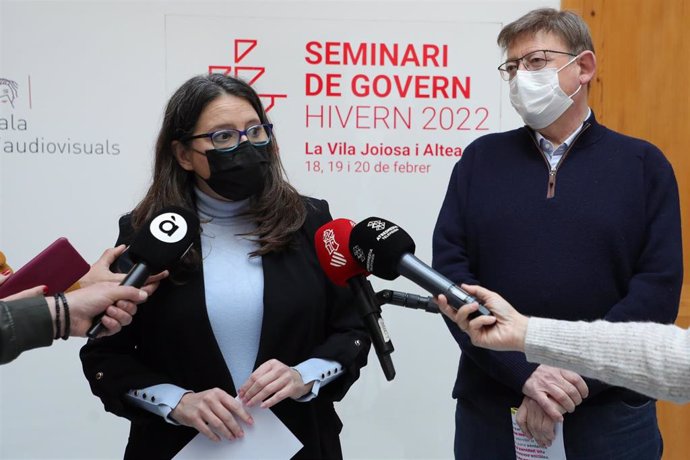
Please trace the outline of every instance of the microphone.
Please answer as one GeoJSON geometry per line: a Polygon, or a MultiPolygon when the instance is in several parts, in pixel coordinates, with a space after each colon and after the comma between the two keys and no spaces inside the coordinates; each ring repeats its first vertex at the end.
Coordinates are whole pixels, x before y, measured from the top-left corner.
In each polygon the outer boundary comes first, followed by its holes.
{"type": "MultiPolygon", "coordinates": [[[[193,244],[199,233],[200,222],[195,213],[183,208],[175,206],[169,206],[160,210],[148,220],[134,237],[128,251],[129,256],[134,264],[120,284],[124,286],[133,286],[138,288],[144,285],[150,275],[170,268],[186,254],[193,244]]],[[[86,335],[90,338],[94,338],[105,329],[101,321],[104,312],[94,318],[92,325],[86,335]]]]}
{"type": "Polygon", "coordinates": [[[490,315],[489,310],[472,296],[448,279],[414,256],[415,244],[409,234],[395,224],[382,218],[370,217],[355,225],[352,229],[349,242],[351,253],[369,273],[387,280],[393,280],[400,275],[412,281],[435,296],[443,293],[452,307],[456,309],[465,304],[475,302],[479,303],[479,310],[470,315],[471,319],[481,314],[490,315]]]}
{"type": "Polygon", "coordinates": [[[427,296],[422,296],[398,291],[388,290],[383,290],[375,294],[380,304],[390,304],[415,309],[421,309],[431,313],[440,313],[438,305],[434,302],[433,297],[427,296]]]}
{"type": "Polygon", "coordinates": [[[356,306],[363,321],[368,331],[385,377],[389,381],[395,377],[395,370],[390,354],[395,351],[381,314],[381,309],[371,285],[366,279],[368,273],[357,263],[353,260],[348,247],[348,243],[354,222],[347,219],[336,219],[319,227],[315,234],[315,243],[316,253],[322,268],[330,280],[336,285],[343,286],[349,285],[356,297],[356,306]]]}

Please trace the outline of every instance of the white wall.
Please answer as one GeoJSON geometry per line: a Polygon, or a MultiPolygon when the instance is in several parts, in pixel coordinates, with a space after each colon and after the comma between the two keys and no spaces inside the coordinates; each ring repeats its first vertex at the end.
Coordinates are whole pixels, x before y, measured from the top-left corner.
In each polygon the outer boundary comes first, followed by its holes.
{"type": "MultiPolygon", "coordinates": [[[[410,146],[436,142],[463,147],[479,135],[520,125],[507,100],[507,89],[494,70],[501,57],[494,38],[501,25],[538,6],[559,6],[556,1],[357,2],[166,2],[162,1],[46,2],[0,0],[0,77],[18,81],[20,89],[14,108],[0,103],[0,247],[15,270],[59,236],[67,236],[87,260],[93,261],[117,238],[116,218],[133,207],[148,185],[153,147],[166,99],[179,84],[193,74],[205,72],[207,64],[230,64],[233,39],[252,38],[259,40],[250,65],[265,66],[266,74],[255,84],[259,92],[287,94],[269,114],[276,127],[290,180],[304,193],[328,199],[334,216],[360,220],[374,214],[397,222],[416,239],[418,258],[431,262],[431,233],[455,158],[409,158],[413,164],[430,164],[429,173],[409,175],[308,172],[306,161],[320,160],[325,168],[332,161],[381,161],[391,167],[398,158],[306,156],[304,144],[346,141],[359,148],[366,142],[410,146]],[[472,96],[466,100],[389,97],[357,98],[348,93],[332,98],[304,95],[304,73],[342,72],[345,82],[356,73],[375,74],[471,76],[472,96]],[[447,43],[450,63],[445,68],[310,66],[304,63],[304,43],[313,39],[357,42],[447,43]],[[412,129],[307,128],[304,108],[322,104],[410,107],[416,118],[412,129]],[[424,109],[487,107],[486,131],[422,130],[424,109]],[[48,153],[49,149],[75,144],[106,145],[111,154],[48,153]],[[36,141],[44,153],[7,152],[10,147],[36,141]],[[26,123],[26,129],[10,129],[12,118],[17,126],[26,123]]],[[[337,409],[344,423],[342,441],[346,459],[452,458],[454,403],[450,396],[460,351],[437,315],[384,305],[384,316],[396,350],[392,355],[398,373],[393,382],[385,381],[373,351],[360,379],[337,409]]],[[[0,370],[0,458],[121,458],[129,423],[103,411],[100,401],[91,395],[77,355],[83,339],[71,339],[47,349],[30,351],[0,370]]],[[[403,279],[390,282],[372,279],[375,289],[389,288],[422,294],[421,290],[403,279]]]]}

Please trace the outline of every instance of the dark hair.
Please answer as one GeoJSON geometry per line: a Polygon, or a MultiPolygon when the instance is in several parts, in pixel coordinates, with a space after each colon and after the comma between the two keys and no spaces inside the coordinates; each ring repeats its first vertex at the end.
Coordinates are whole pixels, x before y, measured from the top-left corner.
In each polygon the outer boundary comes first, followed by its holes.
{"type": "Polygon", "coordinates": [[[500,32],[497,39],[498,44],[505,52],[519,36],[526,34],[534,35],[538,32],[550,32],[561,38],[572,53],[577,54],[587,50],[594,51],[591,35],[588,26],[580,16],[570,11],[561,11],[550,8],[541,8],[529,12],[523,16],[505,26],[500,32]]]}
{"type": "MultiPolygon", "coordinates": [[[[165,206],[175,205],[190,209],[196,209],[194,192],[195,174],[182,168],[178,163],[173,151],[173,142],[178,141],[192,134],[198,120],[207,105],[224,94],[236,96],[249,102],[260,118],[261,123],[269,123],[259,97],[250,85],[239,79],[219,74],[208,74],[193,77],[184,83],[173,95],[167,105],[155,149],[155,160],[152,183],[144,197],[133,212],[132,222],[135,230],[143,225],[152,215],[165,206]]],[[[284,249],[290,244],[293,234],[300,229],[306,218],[306,210],[302,196],[286,181],[284,168],[280,160],[277,142],[274,134],[268,148],[270,155],[269,171],[263,191],[257,196],[251,198],[247,214],[256,224],[256,229],[248,234],[256,236],[259,247],[251,256],[259,256],[284,249]]],[[[192,250],[186,264],[195,267],[202,261],[197,247],[192,250]]]]}

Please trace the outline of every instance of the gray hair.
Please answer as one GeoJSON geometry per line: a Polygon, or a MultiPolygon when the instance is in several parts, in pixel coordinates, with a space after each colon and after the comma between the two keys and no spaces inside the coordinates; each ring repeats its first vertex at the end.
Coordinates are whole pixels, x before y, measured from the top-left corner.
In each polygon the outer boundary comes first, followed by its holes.
{"type": "Polygon", "coordinates": [[[580,16],[570,11],[560,11],[550,8],[541,8],[529,12],[523,16],[505,26],[498,35],[497,43],[505,52],[517,38],[526,34],[531,35],[541,32],[553,33],[562,39],[572,53],[578,54],[586,50],[594,51],[591,35],[588,26],[580,16]]]}

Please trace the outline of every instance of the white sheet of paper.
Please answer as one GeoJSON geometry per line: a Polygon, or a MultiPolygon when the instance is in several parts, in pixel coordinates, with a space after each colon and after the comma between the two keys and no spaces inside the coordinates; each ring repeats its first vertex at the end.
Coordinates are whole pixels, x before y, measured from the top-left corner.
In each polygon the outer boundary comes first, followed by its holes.
{"type": "Polygon", "coordinates": [[[254,420],[254,426],[249,426],[243,423],[244,437],[231,441],[223,438],[220,442],[213,442],[200,433],[187,444],[173,459],[178,460],[188,460],[267,459],[284,460],[289,459],[303,447],[301,443],[277,417],[270,409],[262,409],[257,407],[247,408],[254,420]]]}
{"type": "Polygon", "coordinates": [[[511,408],[511,416],[513,427],[515,446],[516,460],[532,460],[536,459],[545,460],[566,460],[564,445],[563,433],[562,428],[562,422],[555,425],[556,436],[550,447],[545,448],[538,445],[534,439],[529,439],[521,430],[516,420],[517,408],[511,408]]]}

